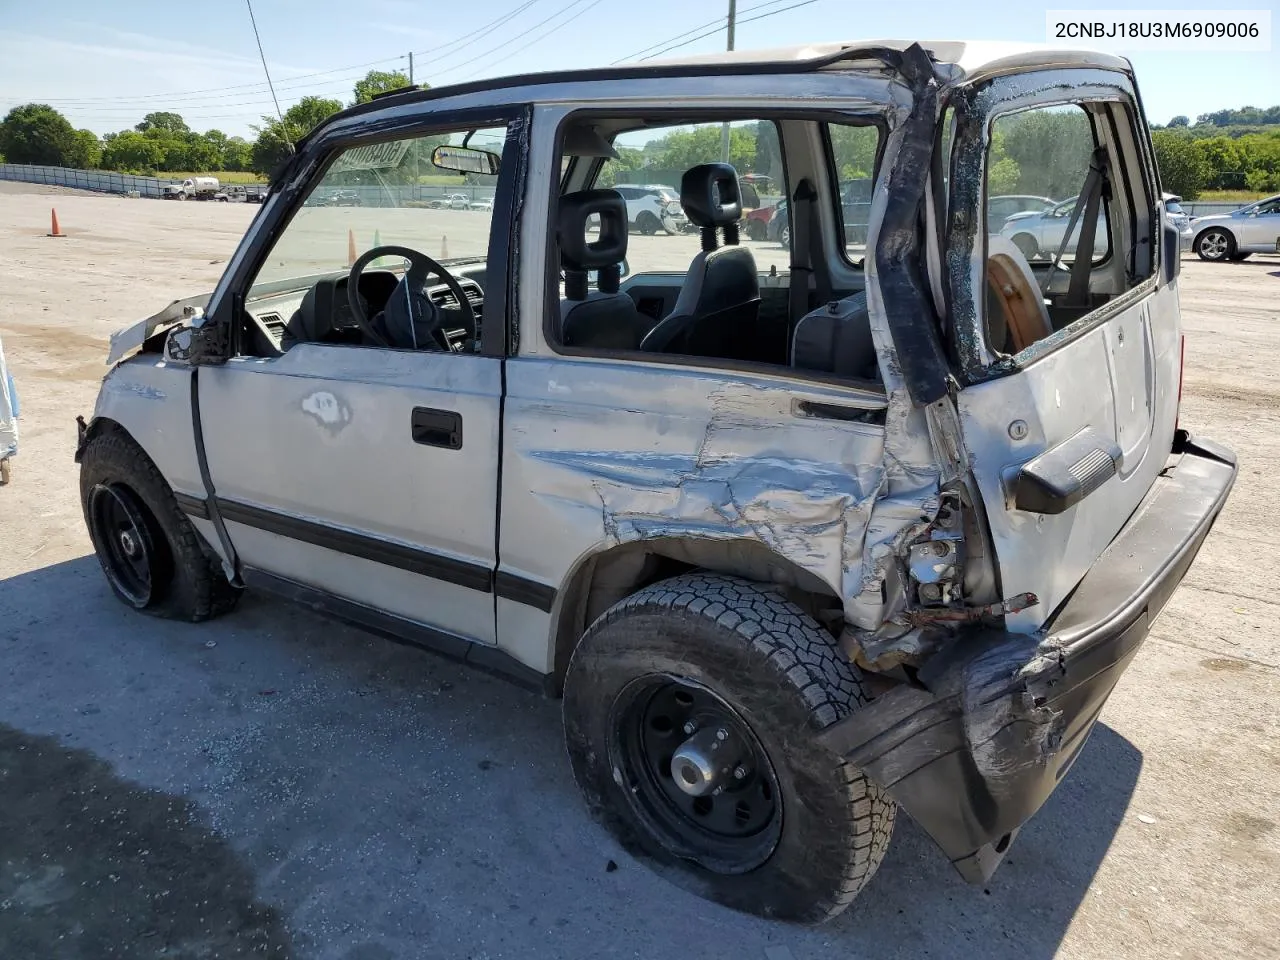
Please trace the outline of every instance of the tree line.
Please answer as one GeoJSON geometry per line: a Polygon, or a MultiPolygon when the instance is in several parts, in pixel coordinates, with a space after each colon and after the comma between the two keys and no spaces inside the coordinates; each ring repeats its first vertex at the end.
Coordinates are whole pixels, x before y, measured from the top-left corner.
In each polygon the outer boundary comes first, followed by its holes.
{"type": "MultiPolygon", "coordinates": [[[[252,171],[266,176],[308,130],[345,106],[339,99],[308,95],[292,106],[281,117],[263,117],[252,141],[215,130],[194,132],[177,112],[150,112],[134,128],[102,136],[75,127],[49,105],[28,104],[12,109],[0,125],[0,161],[142,173],[177,171],[252,171]]],[[[1175,117],[1166,127],[1153,127],[1154,148],[1164,188],[1191,201],[1207,190],[1246,190],[1258,193],[1280,192],[1280,106],[1260,108],[1250,106],[1201,114],[1193,124],[1187,116],[1175,117]]],[[[996,120],[987,185],[993,194],[1014,193],[1066,198],[1080,189],[1075,182],[1058,182],[1063,172],[1087,168],[1092,137],[1083,111],[1029,111],[996,120]]],[[[640,148],[620,147],[619,158],[604,166],[603,185],[645,179],[645,171],[680,171],[721,153],[721,126],[712,124],[668,132],[640,148]]],[[[728,158],[740,172],[771,176],[781,185],[783,171],[774,123],[760,122],[732,126],[728,158]]],[[[871,176],[878,138],[874,128],[831,124],[832,151],[843,180],[871,176]]],[[[401,71],[371,71],[354,85],[350,105],[367,102],[380,93],[409,86],[408,77],[401,71]]]]}
{"type": "MultiPolygon", "coordinates": [[[[202,133],[192,130],[179,113],[170,111],[150,112],[132,128],[99,136],[88,129],[76,129],[57,109],[45,104],[31,103],[12,108],[0,124],[0,162],[20,163],[145,174],[170,172],[247,171],[268,175],[294,143],[321,121],[345,107],[340,99],[306,96],[283,113],[283,118],[263,116],[252,141],[213,128],[202,133]]],[[[399,71],[372,71],[354,84],[351,105],[367,102],[380,93],[409,86],[408,76],[399,71]]]]}

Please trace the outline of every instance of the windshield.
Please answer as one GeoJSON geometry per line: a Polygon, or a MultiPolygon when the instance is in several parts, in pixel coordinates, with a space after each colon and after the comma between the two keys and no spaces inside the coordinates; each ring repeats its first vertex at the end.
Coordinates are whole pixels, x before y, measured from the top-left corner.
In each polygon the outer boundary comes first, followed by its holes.
{"type": "Polygon", "coordinates": [[[348,270],[354,259],[376,246],[394,245],[407,247],[445,263],[486,258],[488,247],[493,197],[498,175],[449,171],[436,167],[430,158],[436,146],[468,142],[468,146],[501,154],[507,131],[501,128],[434,135],[355,146],[337,155],[285,227],[261,266],[248,295],[249,300],[287,288],[292,280],[309,283],[312,277],[348,270]]]}

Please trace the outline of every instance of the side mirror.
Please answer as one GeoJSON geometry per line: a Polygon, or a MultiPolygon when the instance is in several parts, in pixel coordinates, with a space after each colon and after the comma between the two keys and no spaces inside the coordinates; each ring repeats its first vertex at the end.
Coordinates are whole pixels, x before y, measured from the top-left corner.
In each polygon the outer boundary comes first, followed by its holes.
{"type": "Polygon", "coordinates": [[[224,363],[230,354],[230,344],[225,325],[214,321],[204,315],[193,311],[187,315],[193,317],[190,323],[175,327],[166,336],[164,351],[166,361],[196,365],[214,365],[224,363]]]}

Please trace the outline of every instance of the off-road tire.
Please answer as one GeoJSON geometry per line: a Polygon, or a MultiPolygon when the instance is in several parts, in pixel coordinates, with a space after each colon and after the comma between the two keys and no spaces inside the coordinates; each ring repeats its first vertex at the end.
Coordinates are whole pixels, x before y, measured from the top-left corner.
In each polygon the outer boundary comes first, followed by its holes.
{"type": "Polygon", "coordinates": [[[818,623],[776,590],[734,577],[695,572],[656,583],[619,602],[591,625],[574,652],[565,678],[564,717],[567,746],[574,773],[591,813],[627,849],[677,885],[736,909],[768,917],[820,924],[841,912],[871,878],[887,851],[896,805],[857,768],[818,744],[815,734],[869,702],[860,674],[818,623]],[[673,854],[669,844],[638,815],[614,748],[613,718],[619,694],[640,677],[655,675],[688,677],[730,703],[758,739],[775,771],[781,800],[781,825],[775,845],[762,863],[746,872],[721,873],[673,854]]]}
{"type": "Polygon", "coordinates": [[[114,593],[126,604],[162,618],[198,622],[216,617],[233,610],[242,591],[228,583],[218,558],[180,509],[170,487],[148,455],[119,428],[107,428],[89,439],[81,457],[80,484],[82,506],[96,553],[114,593]],[[162,574],[153,585],[153,596],[145,606],[139,607],[118,590],[107,570],[104,547],[99,541],[89,514],[89,495],[98,484],[120,485],[132,493],[142,508],[162,564],[157,565],[162,574]]]}
{"type": "Polygon", "coordinates": [[[656,235],[657,232],[664,229],[662,224],[658,217],[649,211],[645,210],[637,216],[636,225],[639,232],[646,236],[656,235]]]}
{"type": "Polygon", "coordinates": [[[1193,247],[1200,259],[1210,262],[1220,262],[1232,259],[1236,254],[1236,244],[1234,236],[1228,231],[1219,227],[1209,227],[1194,238],[1193,247]]]}

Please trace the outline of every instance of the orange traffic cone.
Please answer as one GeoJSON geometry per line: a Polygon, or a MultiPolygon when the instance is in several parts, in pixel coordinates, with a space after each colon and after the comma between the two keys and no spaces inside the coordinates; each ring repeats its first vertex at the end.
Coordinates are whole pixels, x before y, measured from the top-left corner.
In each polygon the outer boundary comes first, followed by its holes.
{"type": "Polygon", "coordinates": [[[447,259],[449,256],[447,240],[447,235],[442,237],[442,243],[440,256],[442,260],[447,259]]]}
{"type": "Polygon", "coordinates": [[[353,231],[349,229],[348,236],[348,266],[354,265],[358,257],[354,235],[353,231]]]}
{"type": "Polygon", "coordinates": [[[66,235],[61,231],[55,208],[51,208],[51,231],[47,236],[54,237],[65,237],[66,235]]]}

